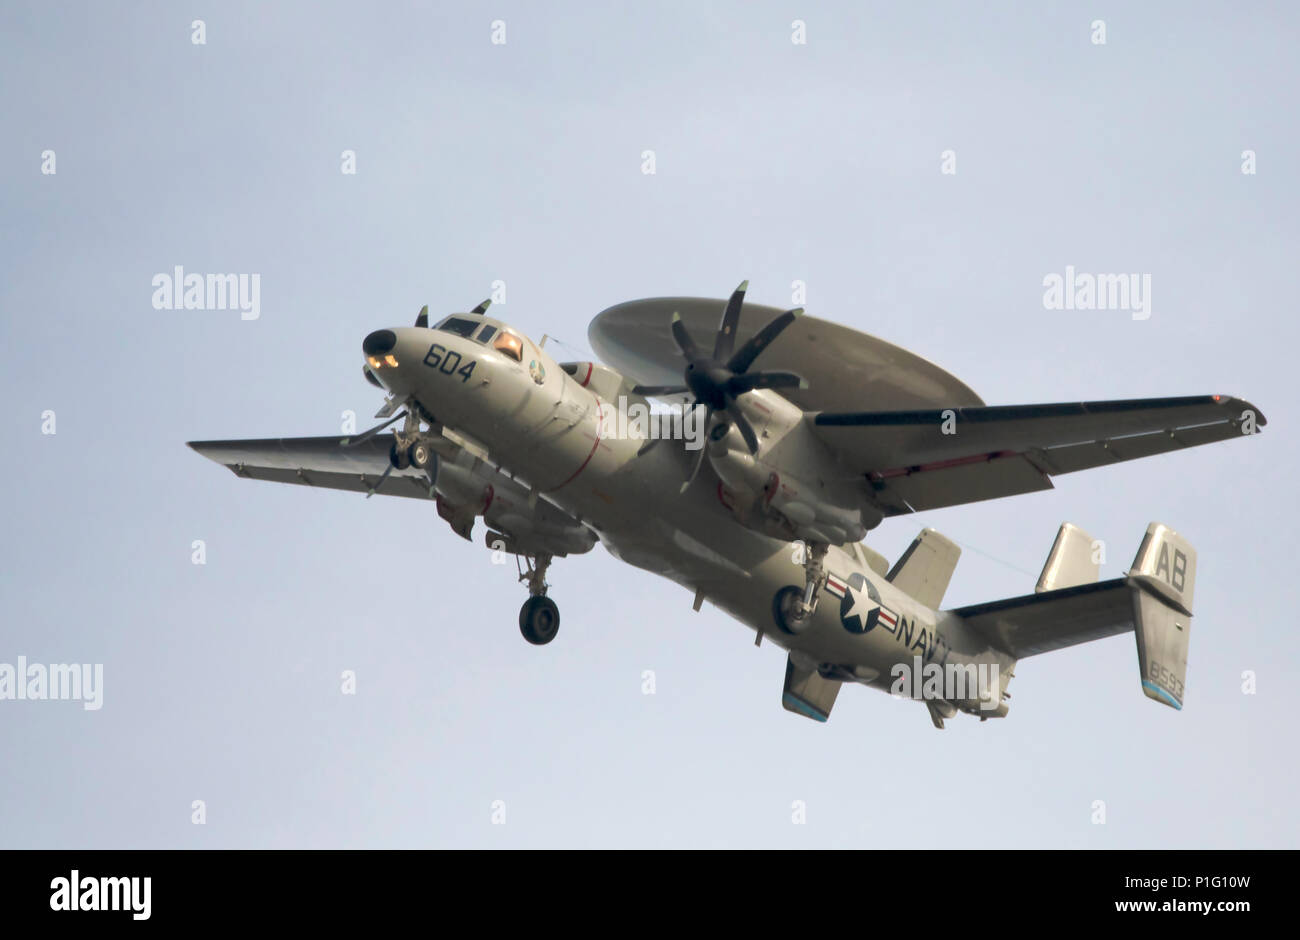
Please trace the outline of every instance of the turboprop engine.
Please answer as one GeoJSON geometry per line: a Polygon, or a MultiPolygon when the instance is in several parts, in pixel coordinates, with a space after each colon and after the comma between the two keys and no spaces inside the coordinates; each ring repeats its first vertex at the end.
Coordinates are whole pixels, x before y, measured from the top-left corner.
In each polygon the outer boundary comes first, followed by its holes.
{"type": "MultiPolygon", "coordinates": [[[[784,466],[776,454],[795,452],[794,447],[766,446],[751,454],[740,436],[723,421],[716,422],[710,432],[707,447],[710,463],[722,482],[720,497],[742,524],[775,538],[840,545],[863,540],[868,529],[879,523],[880,516],[863,508],[855,485],[851,482],[827,483],[814,470],[784,466]]],[[[781,441],[801,435],[795,426],[781,441]]]]}
{"type": "Polygon", "coordinates": [[[633,391],[646,396],[692,395],[694,408],[705,408],[708,442],[695,461],[682,491],[692,484],[706,455],[723,484],[722,498],[743,525],[777,538],[838,545],[858,541],[884,517],[865,502],[859,489],[862,482],[846,474],[833,454],[809,432],[803,411],[779,393],[784,389],[808,387],[803,377],[783,371],[766,371],[752,368],[764,350],[803,312],[801,308],[790,309],[771,320],[737,350],[736,334],[748,281],[740,283],[726,304],[711,353],[697,346],[677,313],[670,323],[671,336],[687,365],[681,385],[637,386],[633,391]]]}

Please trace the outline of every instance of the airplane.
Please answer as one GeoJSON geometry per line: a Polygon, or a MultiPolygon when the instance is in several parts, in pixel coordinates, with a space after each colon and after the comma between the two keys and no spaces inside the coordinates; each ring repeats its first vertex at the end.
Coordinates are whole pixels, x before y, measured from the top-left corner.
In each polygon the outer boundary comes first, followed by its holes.
{"type": "Polygon", "coordinates": [[[843,684],[862,685],[923,702],[935,727],[963,712],[984,720],[1009,714],[1007,686],[1020,659],[1130,631],[1135,633],[1142,692],[1159,703],[1182,709],[1197,556],[1189,541],[1166,525],[1151,523],[1125,576],[1099,581],[1098,543],[1074,524],[1062,524],[1032,594],[945,610],[942,600],[962,550],[955,542],[927,527],[892,566],[862,539],[886,519],[910,513],[1051,489],[1057,475],[1257,433],[1267,421],[1250,402],[1224,395],[989,407],[960,380],[910,351],[841,325],[788,310],[745,303],[747,280],[725,300],[668,296],[620,303],[598,314],[589,327],[590,344],[602,361],[559,362],[523,332],[488,314],[490,301],[431,323],[426,305],[411,326],[376,329],[362,339],[363,377],[386,394],[378,425],[358,435],[190,442],[188,446],[244,478],[432,501],[439,516],[466,541],[482,516],[486,548],[513,556],[529,595],[518,614],[522,637],[539,647],[555,639],[561,618],[546,581],[553,559],[589,552],[598,541],[616,558],[688,588],[697,612],[707,600],[788,653],[781,705],[798,716],[826,722],[843,684]]]}

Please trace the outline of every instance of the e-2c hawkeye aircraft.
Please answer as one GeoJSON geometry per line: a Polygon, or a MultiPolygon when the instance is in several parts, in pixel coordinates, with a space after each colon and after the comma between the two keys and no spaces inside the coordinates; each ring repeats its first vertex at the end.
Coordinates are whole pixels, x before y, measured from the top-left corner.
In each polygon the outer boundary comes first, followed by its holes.
{"type": "Polygon", "coordinates": [[[790,310],[743,304],[747,281],[727,301],[676,297],[623,302],[600,313],[590,325],[589,341],[604,362],[558,362],[523,333],[487,315],[489,301],[430,325],[426,306],[412,326],[376,330],[363,338],[364,377],[387,394],[378,426],[356,436],[191,442],[191,448],[247,478],[426,500],[466,540],[481,515],[487,548],[513,554],[529,595],[518,616],[522,636],[537,646],[553,641],[561,621],[545,580],[553,558],[588,552],[598,540],[617,558],[689,588],[697,611],[706,599],[788,652],[782,705],[794,713],[825,722],[843,683],[856,683],[922,700],[937,728],[960,710],[984,719],[1007,715],[1007,683],[1022,658],[1134,630],[1144,694],[1173,708],[1182,708],[1197,554],[1185,538],[1158,522],[1149,526],[1126,576],[1100,582],[1092,537],[1068,523],[1061,526],[1033,594],[953,609],[940,608],[961,549],[935,530],[925,528],[893,566],[862,542],[866,532],[893,516],[1053,488],[1052,476],[1255,433],[1266,420],[1249,402],[1221,395],[1017,406],[986,406],[971,389],[938,366],[880,339],[790,310]]]}

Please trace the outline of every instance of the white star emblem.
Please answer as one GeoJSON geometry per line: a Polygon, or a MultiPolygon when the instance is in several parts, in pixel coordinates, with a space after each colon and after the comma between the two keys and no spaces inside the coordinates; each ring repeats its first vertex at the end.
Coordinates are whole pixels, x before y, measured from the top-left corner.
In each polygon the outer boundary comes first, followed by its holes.
{"type": "Polygon", "coordinates": [[[879,608],[879,604],[870,598],[866,591],[849,586],[848,590],[851,606],[848,612],[844,615],[843,620],[847,622],[851,618],[858,617],[861,628],[866,629],[867,619],[871,612],[879,608]]]}

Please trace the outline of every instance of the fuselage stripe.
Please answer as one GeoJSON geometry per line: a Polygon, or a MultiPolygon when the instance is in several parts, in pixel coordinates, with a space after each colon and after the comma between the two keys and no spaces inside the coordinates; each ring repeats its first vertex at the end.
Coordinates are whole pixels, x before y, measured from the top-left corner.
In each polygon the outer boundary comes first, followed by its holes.
{"type": "Polygon", "coordinates": [[[570,483],[580,475],[587,466],[594,455],[601,441],[600,432],[603,421],[603,403],[597,397],[598,411],[595,426],[595,438],[589,454],[571,476],[558,485],[552,488],[551,492],[557,491],[570,483]]]}

